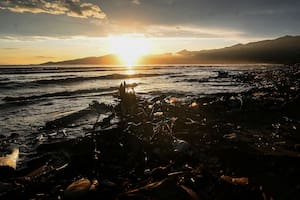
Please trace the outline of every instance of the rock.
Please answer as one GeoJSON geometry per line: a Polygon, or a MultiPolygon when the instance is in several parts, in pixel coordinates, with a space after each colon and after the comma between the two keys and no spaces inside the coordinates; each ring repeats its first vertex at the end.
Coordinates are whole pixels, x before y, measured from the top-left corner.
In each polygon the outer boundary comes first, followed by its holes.
{"type": "Polygon", "coordinates": [[[142,129],[143,127],[144,134],[148,136],[152,136],[153,134],[153,126],[151,122],[146,122],[145,124],[144,122],[142,129]]]}
{"type": "Polygon", "coordinates": [[[175,152],[183,153],[183,154],[191,156],[193,153],[192,147],[191,146],[187,141],[178,139],[175,139],[173,142],[173,147],[175,152]]]}
{"type": "Polygon", "coordinates": [[[94,179],[96,180],[93,180],[89,189],[89,190],[95,192],[93,191],[97,191],[97,187],[98,189],[99,184],[98,180],[94,179]]]}
{"type": "Polygon", "coordinates": [[[256,92],[252,94],[253,97],[258,98],[265,96],[266,94],[262,92],[256,92]]]}
{"type": "Polygon", "coordinates": [[[126,200],[128,199],[133,200],[144,199],[144,200],[148,199],[163,200],[168,199],[179,200],[186,199],[195,200],[199,198],[193,198],[194,196],[197,197],[197,194],[190,189],[184,186],[183,187],[178,185],[176,180],[167,178],[161,181],[150,183],[143,187],[129,191],[120,195],[117,199],[120,200],[126,200]]]}
{"type": "Polygon", "coordinates": [[[14,177],[15,173],[15,171],[12,167],[6,166],[0,166],[0,179],[2,180],[6,178],[10,178],[14,177]]]}
{"type": "Polygon", "coordinates": [[[240,109],[243,105],[243,101],[242,97],[238,96],[231,96],[228,101],[228,106],[232,109],[240,109]]]}
{"type": "Polygon", "coordinates": [[[249,183],[249,179],[246,177],[242,177],[238,178],[232,178],[232,183],[242,185],[248,185],[249,183]]]}
{"type": "Polygon", "coordinates": [[[0,199],[15,199],[17,198],[12,198],[7,194],[11,193],[15,193],[16,189],[18,186],[16,184],[10,183],[0,182],[0,199]]]}
{"type": "Polygon", "coordinates": [[[9,137],[12,139],[19,137],[19,134],[17,133],[12,133],[9,137]]]}
{"type": "Polygon", "coordinates": [[[222,175],[221,178],[221,180],[226,181],[226,182],[231,183],[237,185],[248,185],[249,183],[249,179],[247,177],[233,178],[229,176],[222,175]]]}
{"type": "Polygon", "coordinates": [[[186,129],[187,128],[185,122],[185,120],[181,118],[176,118],[176,120],[174,120],[174,124],[173,131],[175,132],[179,132],[186,129]]]}
{"type": "Polygon", "coordinates": [[[155,117],[159,117],[163,115],[165,113],[161,112],[156,112],[152,115],[155,117]]]}
{"type": "Polygon", "coordinates": [[[65,191],[64,190],[64,195],[66,199],[71,199],[69,200],[76,199],[80,199],[87,195],[92,185],[91,181],[87,179],[81,179],[79,180],[78,180],[69,185],[65,191]]]}
{"type": "Polygon", "coordinates": [[[237,134],[236,133],[232,133],[230,134],[226,134],[222,137],[229,140],[237,139],[235,138],[237,138],[237,134]]]}
{"type": "Polygon", "coordinates": [[[165,99],[165,102],[169,104],[174,105],[180,103],[180,100],[179,99],[175,97],[173,97],[165,99]]]}
{"type": "Polygon", "coordinates": [[[228,78],[229,76],[229,75],[228,71],[221,70],[223,71],[217,71],[218,73],[218,78],[228,78]]]}
{"type": "Polygon", "coordinates": [[[6,166],[10,167],[14,169],[16,169],[17,162],[19,157],[19,149],[15,148],[16,149],[13,149],[12,153],[8,155],[7,155],[4,157],[0,157],[0,166],[6,166]]]}
{"type": "Polygon", "coordinates": [[[190,106],[189,104],[189,107],[194,108],[198,107],[198,106],[197,102],[193,102],[190,106]]]}
{"type": "Polygon", "coordinates": [[[296,144],[295,143],[294,148],[296,151],[300,151],[300,144],[296,144]]]}
{"type": "Polygon", "coordinates": [[[187,194],[188,194],[190,198],[188,199],[195,200],[199,200],[199,198],[196,192],[189,188],[183,185],[180,186],[180,187],[185,190],[187,194]]]}
{"type": "Polygon", "coordinates": [[[106,180],[102,180],[100,184],[101,184],[101,186],[113,188],[117,186],[117,184],[109,180],[105,179],[106,180]]]}
{"type": "Polygon", "coordinates": [[[1,193],[5,193],[13,190],[14,189],[14,185],[12,183],[8,183],[0,182],[0,199],[1,197],[1,193]]]}
{"type": "Polygon", "coordinates": [[[168,171],[167,167],[156,167],[158,168],[154,168],[151,172],[151,177],[155,180],[161,180],[167,177],[168,171]]]}

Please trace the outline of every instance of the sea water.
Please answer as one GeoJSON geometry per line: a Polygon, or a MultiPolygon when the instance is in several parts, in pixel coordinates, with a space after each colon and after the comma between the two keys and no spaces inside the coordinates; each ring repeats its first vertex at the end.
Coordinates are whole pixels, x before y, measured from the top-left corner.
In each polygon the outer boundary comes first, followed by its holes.
{"type": "Polygon", "coordinates": [[[133,66],[129,67],[125,66],[4,66],[0,67],[0,134],[6,136],[16,133],[24,138],[28,135],[37,132],[40,127],[44,126],[47,121],[51,121],[63,115],[81,110],[87,107],[91,102],[95,100],[101,103],[112,105],[117,105],[118,99],[112,94],[115,94],[121,82],[125,81],[129,84],[136,83],[135,92],[142,97],[148,98],[161,94],[188,96],[195,96],[222,93],[238,93],[249,90],[252,86],[237,80],[233,77],[255,70],[274,70],[274,68],[266,65],[224,65],[220,66],[208,65],[164,65],[162,66],[133,66]]]}

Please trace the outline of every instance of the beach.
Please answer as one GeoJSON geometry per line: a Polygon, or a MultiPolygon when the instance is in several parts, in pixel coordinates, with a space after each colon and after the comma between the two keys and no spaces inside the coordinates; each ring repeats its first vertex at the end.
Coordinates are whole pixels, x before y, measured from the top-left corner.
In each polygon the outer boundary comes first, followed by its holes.
{"type": "Polygon", "coordinates": [[[48,66],[11,68],[1,68],[0,140],[2,156],[0,160],[0,197],[4,199],[200,199],[298,199],[300,195],[299,175],[300,157],[299,85],[300,69],[299,65],[284,66],[274,65],[178,66],[146,66],[133,68],[107,67],[52,67],[48,66]],[[125,82],[125,94],[120,96],[120,84],[125,82]],[[9,158],[16,161],[16,167],[5,164],[9,158]]]}

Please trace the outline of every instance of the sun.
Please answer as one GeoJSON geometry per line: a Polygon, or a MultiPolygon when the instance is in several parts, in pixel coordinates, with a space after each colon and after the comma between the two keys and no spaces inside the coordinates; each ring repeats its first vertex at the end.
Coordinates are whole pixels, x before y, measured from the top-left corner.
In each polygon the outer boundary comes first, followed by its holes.
{"type": "Polygon", "coordinates": [[[147,54],[150,50],[150,44],[149,39],[148,39],[142,35],[125,35],[121,36],[113,36],[109,37],[111,52],[118,55],[121,61],[122,62],[127,66],[131,66],[137,64],[137,63],[142,56],[147,54]]]}

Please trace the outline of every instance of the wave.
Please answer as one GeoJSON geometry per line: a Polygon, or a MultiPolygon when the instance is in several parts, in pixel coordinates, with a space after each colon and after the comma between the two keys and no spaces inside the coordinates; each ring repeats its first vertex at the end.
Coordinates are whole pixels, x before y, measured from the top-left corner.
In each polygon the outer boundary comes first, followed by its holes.
{"type": "Polygon", "coordinates": [[[204,82],[208,82],[209,80],[209,78],[204,78],[200,79],[194,78],[190,78],[192,79],[185,79],[177,81],[175,82],[197,82],[201,83],[204,82]]]}
{"type": "Polygon", "coordinates": [[[4,82],[0,82],[0,89],[5,89],[3,90],[10,89],[22,88],[27,85],[25,84],[27,83],[22,82],[8,81],[4,82]]]}
{"type": "Polygon", "coordinates": [[[0,82],[6,82],[10,80],[9,78],[1,78],[0,76],[0,82]]]}
{"type": "Polygon", "coordinates": [[[124,79],[124,80],[132,78],[136,78],[151,77],[157,76],[170,75],[166,73],[164,74],[134,74],[130,75],[126,74],[112,74],[101,76],[92,76],[82,77],[70,76],[66,77],[60,76],[54,76],[48,77],[44,79],[33,80],[24,82],[25,81],[19,81],[3,80],[0,85],[0,89],[3,89],[8,90],[20,88],[35,87],[46,85],[52,85],[60,84],[58,85],[65,84],[69,84],[81,82],[85,81],[106,80],[111,80],[124,79]]]}
{"type": "Polygon", "coordinates": [[[108,75],[101,76],[83,77],[74,77],[54,79],[48,79],[36,80],[29,83],[38,84],[42,84],[40,85],[47,84],[54,84],[71,83],[84,81],[103,80],[123,79],[138,78],[149,77],[167,75],[165,74],[134,74],[130,75],[126,74],[112,74],[108,75]]]}
{"type": "Polygon", "coordinates": [[[69,91],[64,91],[60,92],[50,93],[39,95],[25,96],[21,96],[17,97],[9,96],[3,98],[2,101],[11,103],[13,102],[28,101],[46,98],[57,97],[63,97],[79,95],[92,93],[109,92],[114,92],[119,88],[115,87],[112,87],[108,88],[98,88],[81,90],[69,91]]]}
{"type": "Polygon", "coordinates": [[[1,75],[2,74],[7,74],[5,75],[12,74],[35,74],[56,73],[54,74],[63,73],[71,73],[92,72],[113,71],[117,70],[118,69],[107,68],[109,67],[95,68],[87,68],[89,67],[83,68],[59,68],[55,67],[43,68],[28,68],[24,67],[26,68],[0,68],[1,75]]]}
{"type": "MultiPolygon", "coordinates": [[[[26,67],[10,68],[0,67],[0,73],[3,75],[8,75],[15,74],[13,75],[20,74],[45,74],[45,73],[49,74],[70,73],[76,73],[91,72],[95,72],[116,71],[123,71],[125,67],[105,67],[101,66],[103,67],[26,67]]],[[[136,70],[153,70],[164,69],[164,67],[159,68],[153,67],[143,67],[139,66],[134,69],[136,70]]]]}

